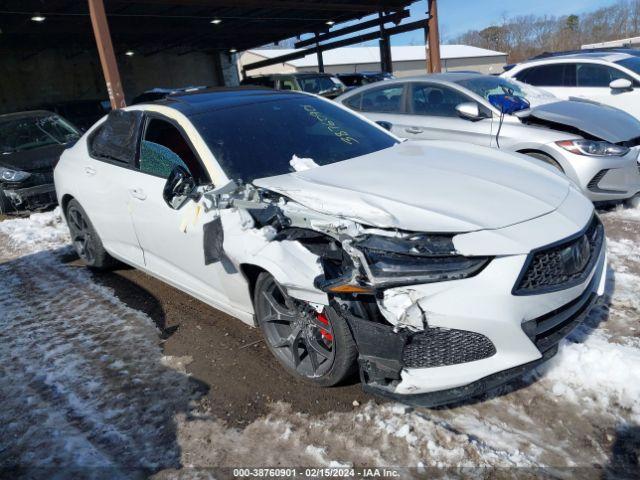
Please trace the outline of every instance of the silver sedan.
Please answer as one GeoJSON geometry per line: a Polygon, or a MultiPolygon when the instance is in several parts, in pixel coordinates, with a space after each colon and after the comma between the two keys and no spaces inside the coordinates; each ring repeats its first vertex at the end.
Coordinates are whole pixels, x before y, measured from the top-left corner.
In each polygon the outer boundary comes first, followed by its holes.
{"type": "Polygon", "coordinates": [[[402,138],[428,140],[451,140],[498,148],[531,156],[550,164],[566,174],[593,202],[607,202],[631,199],[640,192],[640,166],[638,162],[640,147],[640,122],[621,110],[587,101],[562,101],[539,89],[508,79],[471,73],[448,73],[388,81],[383,84],[374,84],[350,91],[335,100],[383,125],[402,138]]]}

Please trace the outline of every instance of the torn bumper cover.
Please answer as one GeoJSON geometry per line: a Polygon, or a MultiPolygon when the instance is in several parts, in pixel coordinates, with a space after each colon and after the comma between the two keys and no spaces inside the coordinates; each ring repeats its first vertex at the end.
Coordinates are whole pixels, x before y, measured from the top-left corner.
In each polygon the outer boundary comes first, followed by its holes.
{"type": "Polygon", "coordinates": [[[45,184],[22,188],[8,187],[3,187],[2,191],[5,196],[10,202],[13,208],[17,211],[31,210],[48,207],[57,203],[54,184],[45,184]]]}
{"type": "Polygon", "coordinates": [[[332,304],[333,314],[340,314],[349,324],[358,348],[361,379],[366,391],[418,406],[434,407],[475,397],[517,378],[549,359],[557,352],[559,342],[581,323],[604,290],[606,256],[605,249],[600,245],[582,283],[566,290],[521,297],[500,293],[505,297],[510,297],[511,304],[506,309],[504,300],[499,310],[495,309],[497,292],[490,287],[483,291],[481,285],[497,275],[506,277],[506,282],[515,282],[526,263],[524,257],[496,259],[477,277],[445,284],[419,285],[398,289],[422,295],[417,302],[423,311],[425,327],[420,330],[377,323],[361,318],[336,304],[332,304]],[[533,311],[534,318],[526,318],[533,311]]]}

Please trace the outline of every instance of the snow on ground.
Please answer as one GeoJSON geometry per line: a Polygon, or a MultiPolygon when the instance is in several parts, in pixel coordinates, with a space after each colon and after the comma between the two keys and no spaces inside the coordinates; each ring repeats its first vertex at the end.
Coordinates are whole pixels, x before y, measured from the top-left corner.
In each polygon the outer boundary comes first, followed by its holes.
{"type": "Polygon", "coordinates": [[[375,465],[423,467],[509,466],[539,466],[564,467],[597,465],[614,470],[621,464],[637,466],[637,453],[624,450],[640,442],[640,263],[637,246],[640,242],[640,209],[618,209],[601,214],[609,236],[608,304],[594,310],[582,326],[560,345],[560,354],[526,378],[481,400],[441,409],[413,409],[394,403],[368,403],[348,412],[312,416],[296,412],[288,404],[272,404],[270,414],[241,429],[228,428],[225,423],[210,416],[204,405],[197,404],[197,387],[184,372],[189,359],[164,358],[158,346],[158,333],[148,317],[123,305],[108,289],[95,284],[85,269],[65,263],[70,251],[64,226],[54,212],[0,223],[0,236],[6,240],[0,250],[3,298],[0,302],[0,398],[0,464],[12,463],[46,465],[104,465],[114,477],[128,476],[132,465],[152,471],[166,469],[159,477],[172,477],[179,466],[196,469],[214,466],[304,466],[375,465]]]}
{"type": "MultiPolygon", "coordinates": [[[[65,227],[56,213],[35,214],[29,219],[14,219],[0,223],[0,278],[2,282],[2,295],[0,299],[0,406],[0,468],[13,466],[90,468],[103,478],[126,478],[134,473],[132,468],[149,471],[178,466],[180,461],[172,412],[189,412],[193,385],[189,377],[168,366],[173,361],[163,358],[155,326],[146,316],[123,305],[109,289],[96,285],[86,269],[64,263],[71,252],[65,227]]],[[[61,471],[59,478],[71,478],[61,471]]]]}

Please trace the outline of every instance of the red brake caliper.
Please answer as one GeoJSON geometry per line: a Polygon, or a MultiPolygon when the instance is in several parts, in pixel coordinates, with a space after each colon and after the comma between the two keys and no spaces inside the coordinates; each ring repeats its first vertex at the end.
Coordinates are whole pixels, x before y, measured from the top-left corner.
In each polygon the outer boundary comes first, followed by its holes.
{"type": "MultiPolygon", "coordinates": [[[[327,326],[329,326],[329,321],[324,312],[316,312],[316,316],[319,322],[327,326]]],[[[332,342],[333,341],[333,337],[331,333],[325,329],[321,328],[320,327],[320,331],[322,338],[328,342],[332,342]]]]}

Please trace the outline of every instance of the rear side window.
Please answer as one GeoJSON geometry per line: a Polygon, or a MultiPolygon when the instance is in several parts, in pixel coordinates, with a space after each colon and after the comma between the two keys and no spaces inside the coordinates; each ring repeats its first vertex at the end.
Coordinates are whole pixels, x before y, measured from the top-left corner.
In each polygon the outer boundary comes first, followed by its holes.
{"type": "Polygon", "coordinates": [[[568,86],[565,81],[565,64],[549,64],[551,65],[546,65],[528,68],[516,74],[515,77],[519,81],[536,86],[542,86],[555,87],[568,86]]]}
{"type": "Polygon", "coordinates": [[[88,144],[90,155],[95,158],[133,166],[135,162],[143,119],[143,113],[140,111],[115,110],[110,112],[104,123],[89,137],[88,144]]]}
{"type": "Polygon", "coordinates": [[[354,110],[361,110],[362,98],[362,94],[358,94],[343,101],[344,105],[345,105],[354,110]]]}
{"type": "Polygon", "coordinates": [[[365,112],[394,113],[403,113],[402,99],[404,87],[400,84],[395,86],[377,88],[363,92],[360,109],[365,112]]]}

